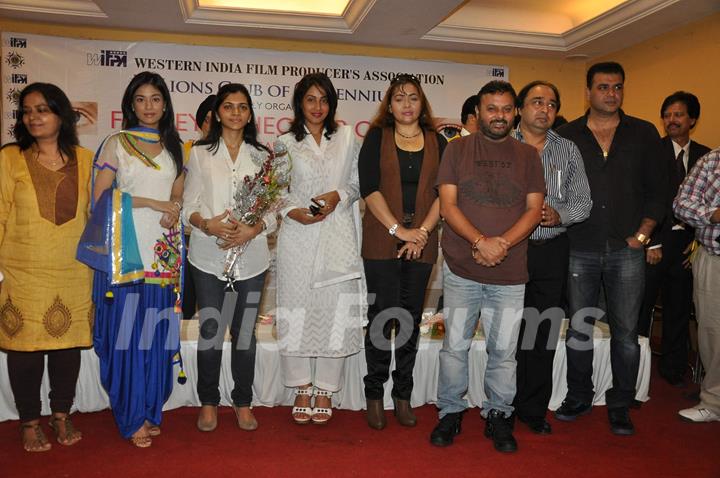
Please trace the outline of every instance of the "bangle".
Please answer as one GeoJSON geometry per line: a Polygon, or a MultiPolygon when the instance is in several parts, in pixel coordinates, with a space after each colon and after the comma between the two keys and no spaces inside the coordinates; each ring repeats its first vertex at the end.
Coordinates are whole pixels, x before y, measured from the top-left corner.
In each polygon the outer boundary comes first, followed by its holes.
{"type": "Polygon", "coordinates": [[[473,243],[471,249],[471,251],[476,251],[477,249],[477,244],[486,238],[484,235],[480,234],[480,235],[473,243]]]}
{"type": "Polygon", "coordinates": [[[182,205],[181,202],[177,201],[173,201],[173,204],[177,206],[180,209],[182,209],[182,205]]]}
{"type": "Polygon", "coordinates": [[[426,228],[424,226],[420,226],[419,229],[423,231],[427,234],[429,235],[430,233],[430,231],[426,228]]]}
{"type": "Polygon", "coordinates": [[[394,223],[388,230],[388,232],[391,236],[395,236],[398,228],[399,228],[399,224],[398,223],[394,223]]]}

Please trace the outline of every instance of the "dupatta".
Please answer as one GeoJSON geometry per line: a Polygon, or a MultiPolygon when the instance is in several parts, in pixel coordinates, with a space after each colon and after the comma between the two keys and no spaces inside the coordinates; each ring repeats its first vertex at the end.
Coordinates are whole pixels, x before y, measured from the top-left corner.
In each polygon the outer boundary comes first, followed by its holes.
{"type": "MultiPolygon", "coordinates": [[[[112,187],[104,191],[97,202],[91,200],[91,215],[79,242],[75,258],[93,269],[106,273],[109,285],[114,286],[144,282],[144,271],[137,241],[132,211],[132,196],[116,188],[116,183],[112,187]]],[[[153,143],[160,142],[160,137],[157,130],[141,127],[135,127],[112,134],[105,138],[95,154],[94,167],[100,170],[111,166],[104,164],[98,166],[98,159],[109,137],[117,136],[121,145],[130,154],[140,159],[149,167],[159,167],[137,147],[137,140],[153,143]]],[[[94,190],[95,175],[92,175],[92,190],[94,190]]]]}
{"type": "Polygon", "coordinates": [[[132,212],[132,196],[115,188],[110,188],[104,191],[95,205],[78,245],[76,256],[77,260],[96,270],[103,272],[107,275],[109,286],[138,283],[144,281],[144,272],[137,241],[132,212]]]}

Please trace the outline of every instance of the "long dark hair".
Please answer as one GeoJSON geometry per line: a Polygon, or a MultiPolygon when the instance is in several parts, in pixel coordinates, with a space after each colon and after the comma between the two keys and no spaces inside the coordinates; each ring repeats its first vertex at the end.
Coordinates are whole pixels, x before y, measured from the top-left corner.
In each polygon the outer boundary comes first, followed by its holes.
{"type": "Polygon", "coordinates": [[[133,128],[139,125],[139,120],[133,109],[133,99],[137,89],[144,85],[148,84],[158,89],[162,95],[165,105],[163,113],[159,123],[159,129],[160,139],[163,145],[171,155],[174,161],[176,168],[176,177],[182,173],[183,169],[183,162],[182,143],[175,127],[174,120],[175,116],[169,91],[164,80],[160,75],[151,72],[145,71],[134,76],[128,85],[124,93],[121,105],[123,117],[122,125],[123,129],[133,128]]]}
{"type": "Polygon", "coordinates": [[[324,73],[312,73],[306,75],[295,85],[292,102],[293,105],[294,117],[289,130],[298,142],[303,140],[307,134],[305,130],[305,120],[302,109],[303,99],[311,87],[315,86],[324,92],[327,98],[329,107],[329,111],[324,121],[325,135],[326,139],[330,139],[331,135],[337,130],[338,125],[335,120],[335,116],[337,108],[338,98],[337,91],[328,76],[324,73]]]}
{"type": "Polygon", "coordinates": [[[223,128],[219,118],[219,110],[225,100],[230,94],[237,93],[242,93],[246,97],[251,116],[243,131],[243,141],[259,150],[271,151],[266,146],[258,142],[257,137],[257,129],[252,101],[248,90],[244,85],[237,83],[230,83],[222,86],[218,91],[212,108],[213,114],[210,129],[207,136],[194,143],[196,145],[210,145],[209,151],[213,154],[217,152],[222,134],[223,128]]]}
{"type": "Polygon", "coordinates": [[[25,150],[31,147],[36,141],[27,129],[23,121],[23,106],[25,98],[31,93],[36,92],[42,95],[51,111],[60,118],[60,128],[57,141],[60,152],[70,159],[75,159],[75,147],[79,144],[76,127],[77,115],[65,93],[57,85],[46,83],[32,83],[23,89],[19,98],[19,110],[16,122],[13,129],[14,136],[21,150],[25,150]]]}
{"type": "Polygon", "coordinates": [[[407,74],[400,74],[393,78],[379,106],[376,114],[371,123],[371,127],[376,127],[381,128],[394,126],[395,120],[390,108],[390,104],[393,96],[407,84],[411,84],[416,87],[421,100],[421,111],[419,119],[419,124],[422,129],[435,131],[434,120],[432,110],[430,105],[418,79],[415,76],[407,74]]]}

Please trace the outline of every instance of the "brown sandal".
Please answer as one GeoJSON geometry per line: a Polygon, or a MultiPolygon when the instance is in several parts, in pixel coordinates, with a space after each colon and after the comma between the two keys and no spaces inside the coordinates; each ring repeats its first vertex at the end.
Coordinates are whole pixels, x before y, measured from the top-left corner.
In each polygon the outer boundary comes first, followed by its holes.
{"type": "Polygon", "coordinates": [[[155,425],[146,420],[144,425],[147,430],[150,437],[156,437],[161,435],[161,429],[159,425],[155,425]]]}
{"type": "Polygon", "coordinates": [[[39,425],[39,421],[33,421],[20,424],[20,429],[22,437],[24,450],[28,452],[44,452],[50,450],[52,446],[39,425]],[[32,429],[34,436],[31,440],[26,440],[26,432],[32,429]]]}
{"type": "Polygon", "coordinates": [[[129,438],[129,443],[138,448],[149,448],[152,444],[152,437],[149,435],[134,435],[129,438]]]}
{"type": "Polygon", "coordinates": [[[82,439],[82,433],[75,428],[72,422],[69,418],[68,415],[58,416],[53,415],[49,421],[49,425],[56,435],[57,442],[65,446],[70,446],[75,444],[82,439]]]}

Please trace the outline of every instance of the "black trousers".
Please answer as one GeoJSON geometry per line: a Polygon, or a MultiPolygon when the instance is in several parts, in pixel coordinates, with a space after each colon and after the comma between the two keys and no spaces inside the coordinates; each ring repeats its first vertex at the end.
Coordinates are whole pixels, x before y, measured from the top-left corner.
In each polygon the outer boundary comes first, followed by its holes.
{"type": "Polygon", "coordinates": [[[48,371],[50,386],[49,400],[52,413],[69,413],[74,399],[80,367],[81,355],[79,348],[57,350],[28,352],[7,351],[7,364],[9,379],[21,423],[26,422],[40,418],[41,408],[40,390],[45,367],[45,355],[48,359],[48,371]]]}
{"type": "Polygon", "coordinates": [[[529,243],[527,254],[529,280],[525,289],[525,307],[536,310],[540,316],[532,312],[526,312],[521,325],[517,351],[517,390],[514,404],[517,415],[525,419],[535,419],[544,418],[551,398],[553,364],[559,331],[564,314],[561,308],[565,301],[569,252],[569,242],[566,235],[562,234],[556,238],[540,244],[529,243]]]}
{"type": "MultiPolygon", "coordinates": [[[[187,253],[184,259],[183,280],[183,300],[182,305],[183,319],[186,320],[192,319],[196,311],[197,304],[193,274],[191,273],[190,264],[187,258],[188,254],[187,253]]],[[[189,252],[190,239],[190,235],[185,235],[186,252],[189,252]]]]}
{"type": "Polygon", "coordinates": [[[367,366],[367,374],[364,378],[365,394],[368,399],[382,399],[384,395],[384,383],[388,380],[392,353],[391,333],[395,326],[395,369],[392,374],[393,380],[392,396],[409,401],[412,392],[413,384],[413,371],[416,357],[420,323],[426,290],[433,265],[419,262],[392,259],[390,260],[364,260],[369,302],[368,317],[369,322],[365,340],[365,351],[367,366]]]}
{"type": "Polygon", "coordinates": [[[234,387],[231,393],[232,404],[239,407],[250,406],[252,401],[252,386],[254,379],[256,344],[255,325],[259,311],[265,279],[265,272],[249,279],[234,282],[234,291],[226,288],[226,282],[191,265],[198,297],[200,327],[197,356],[198,377],[197,390],[201,405],[218,405],[220,401],[219,383],[225,331],[230,327],[231,345],[230,359],[234,387]]]}
{"type": "Polygon", "coordinates": [[[662,260],[656,265],[646,264],[646,288],[637,331],[643,335],[648,334],[650,314],[660,291],[662,308],[662,329],[661,356],[659,362],[659,370],[661,374],[674,380],[682,377],[686,372],[688,361],[688,330],[692,304],[693,275],[690,269],[685,269],[682,263],[688,257],[682,253],[694,237],[689,231],[672,231],[662,249],[662,260]]]}

